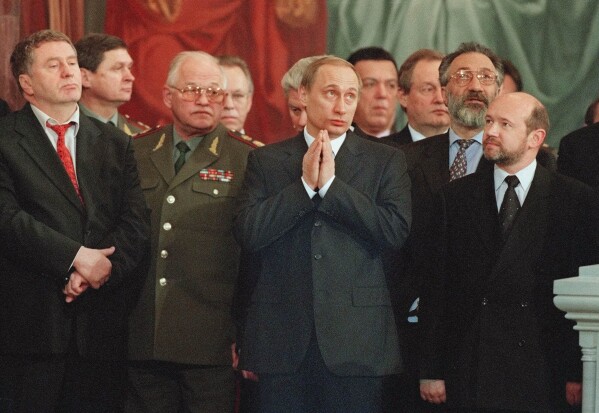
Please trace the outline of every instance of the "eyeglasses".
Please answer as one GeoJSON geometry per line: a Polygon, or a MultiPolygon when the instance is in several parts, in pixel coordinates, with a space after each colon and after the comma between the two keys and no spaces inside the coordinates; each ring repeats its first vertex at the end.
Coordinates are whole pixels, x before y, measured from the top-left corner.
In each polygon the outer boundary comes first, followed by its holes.
{"type": "Polygon", "coordinates": [[[222,103],[226,94],[226,92],[218,87],[216,88],[209,87],[205,88],[197,86],[186,86],[185,88],[181,89],[172,86],[168,86],[180,92],[184,101],[191,102],[195,102],[203,93],[209,101],[213,103],[222,103]]]}
{"type": "Polygon", "coordinates": [[[465,86],[470,83],[475,75],[479,82],[483,85],[491,85],[496,82],[497,78],[497,74],[489,70],[471,71],[473,70],[459,70],[449,77],[452,79],[454,79],[458,86],[465,86]]]}

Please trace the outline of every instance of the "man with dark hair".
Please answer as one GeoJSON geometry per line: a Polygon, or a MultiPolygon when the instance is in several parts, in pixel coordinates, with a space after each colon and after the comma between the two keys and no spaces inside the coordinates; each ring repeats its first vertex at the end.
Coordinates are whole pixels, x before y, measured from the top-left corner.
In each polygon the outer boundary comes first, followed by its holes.
{"type": "Polygon", "coordinates": [[[599,122],[599,98],[597,98],[589,105],[585,113],[584,122],[586,126],[599,122]]]}
{"type": "Polygon", "coordinates": [[[403,153],[387,146],[361,138],[349,129],[360,93],[360,78],[353,66],[341,58],[327,56],[313,62],[305,70],[299,94],[306,107],[307,123],[303,131],[293,138],[251,152],[234,225],[236,237],[253,258],[258,272],[251,297],[242,316],[240,367],[257,373],[259,377],[261,412],[381,412],[382,376],[399,372],[401,364],[397,334],[382,261],[383,251],[401,246],[407,237],[410,221],[410,193],[403,153]]]}
{"type": "Polygon", "coordinates": [[[82,112],[105,123],[109,123],[117,127],[129,135],[134,135],[149,129],[147,125],[130,119],[127,115],[123,115],[118,112],[118,107],[130,100],[135,78],[131,72],[133,61],[127,50],[127,46],[123,40],[115,36],[104,34],[89,34],[78,41],[75,45],[78,55],[83,87],[80,105],[82,112]]]}
{"type": "Polygon", "coordinates": [[[10,113],[10,108],[7,103],[7,102],[2,99],[0,99],[0,117],[10,113]]]}
{"type": "Polygon", "coordinates": [[[568,406],[581,403],[581,353],[573,323],[553,303],[553,284],[555,279],[576,276],[579,266],[599,263],[596,218],[597,212],[595,196],[591,188],[572,179],[548,170],[536,162],[536,155],[544,140],[549,126],[546,108],[531,95],[519,92],[501,95],[492,102],[487,110],[483,141],[485,159],[495,166],[452,182],[440,191],[433,216],[435,230],[430,238],[426,267],[428,280],[421,299],[422,342],[421,393],[423,399],[436,404],[446,403],[455,412],[565,412],[568,406]]]}
{"type": "MultiPolygon", "coordinates": [[[[429,276],[420,270],[421,262],[430,256],[426,243],[434,230],[431,225],[432,219],[432,203],[436,192],[451,180],[491,166],[490,162],[482,160],[482,134],[487,106],[495,97],[501,84],[503,70],[500,59],[490,49],[475,43],[465,43],[442,59],[438,71],[444,101],[449,110],[451,126],[448,132],[405,145],[400,148],[405,152],[412,185],[413,222],[411,232],[405,247],[389,261],[389,282],[396,319],[407,367],[406,372],[400,379],[408,384],[397,386],[397,394],[402,394],[399,401],[406,412],[419,411],[418,372],[419,345],[418,338],[418,300],[423,282],[429,276]]],[[[387,402],[392,403],[394,394],[391,390],[386,398],[387,402]]]]}
{"type": "Polygon", "coordinates": [[[394,128],[398,97],[397,93],[398,77],[397,65],[393,56],[383,48],[377,47],[365,47],[354,52],[349,56],[348,61],[353,64],[360,76],[363,87],[354,118],[354,122],[357,127],[357,132],[379,138],[391,134],[394,128]]]}
{"type": "Polygon", "coordinates": [[[439,80],[438,69],[443,56],[440,52],[429,49],[420,49],[409,56],[401,66],[399,72],[399,102],[408,119],[406,126],[399,132],[387,137],[383,140],[399,146],[444,133],[448,130],[450,120],[443,97],[439,80]]]}
{"type": "Polygon", "coordinates": [[[223,69],[227,78],[227,95],[225,99],[223,111],[221,117],[221,123],[231,130],[245,134],[244,125],[252,105],[254,86],[249,68],[246,62],[238,56],[224,55],[218,57],[219,63],[223,69]]]}
{"type": "Polygon", "coordinates": [[[3,246],[0,258],[0,411],[21,412],[115,412],[121,409],[122,367],[125,345],[127,314],[132,286],[141,272],[137,267],[147,257],[149,237],[149,218],[139,181],[131,139],[123,133],[81,113],[77,104],[81,94],[81,80],[76,51],[70,39],[62,33],[45,30],[30,35],[15,46],[10,60],[12,72],[27,103],[22,109],[0,118],[0,242],[3,246]]]}
{"type": "Polygon", "coordinates": [[[559,149],[559,155],[557,161],[557,170],[563,174],[577,179],[595,188],[599,188],[599,123],[594,123],[590,125],[576,130],[570,133],[561,139],[559,149]]]}
{"type": "Polygon", "coordinates": [[[507,59],[503,59],[504,75],[504,81],[500,90],[500,94],[506,93],[519,92],[523,90],[523,82],[519,71],[516,67],[511,61],[507,59]]]}

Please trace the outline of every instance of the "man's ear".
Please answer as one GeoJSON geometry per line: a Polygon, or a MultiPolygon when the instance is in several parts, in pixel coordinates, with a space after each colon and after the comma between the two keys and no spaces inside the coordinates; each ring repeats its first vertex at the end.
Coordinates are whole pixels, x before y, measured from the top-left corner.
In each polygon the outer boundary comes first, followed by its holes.
{"type": "Polygon", "coordinates": [[[164,104],[168,107],[166,108],[172,109],[172,90],[166,85],[164,85],[162,91],[162,95],[164,104]]]}
{"type": "Polygon", "coordinates": [[[300,86],[300,87],[298,90],[299,98],[301,102],[304,106],[308,106],[306,105],[307,99],[307,91],[305,87],[304,86],[300,86]]]}
{"type": "Polygon", "coordinates": [[[535,148],[539,148],[543,145],[546,135],[546,131],[543,129],[537,129],[529,133],[529,143],[530,147],[535,148]]]}
{"type": "Polygon", "coordinates": [[[408,95],[409,93],[400,88],[398,88],[397,92],[398,100],[402,108],[405,110],[405,109],[407,105],[408,95]]]}
{"type": "Polygon", "coordinates": [[[448,99],[446,89],[446,87],[442,86],[441,89],[443,99],[445,106],[448,106],[448,99]]]}
{"type": "Polygon", "coordinates": [[[21,88],[26,95],[32,95],[34,94],[32,85],[31,84],[31,79],[29,75],[27,74],[21,74],[18,79],[21,88]]]}
{"type": "Polygon", "coordinates": [[[81,77],[82,87],[87,88],[92,88],[91,79],[93,73],[89,70],[84,68],[80,68],[81,73],[81,77]]]}

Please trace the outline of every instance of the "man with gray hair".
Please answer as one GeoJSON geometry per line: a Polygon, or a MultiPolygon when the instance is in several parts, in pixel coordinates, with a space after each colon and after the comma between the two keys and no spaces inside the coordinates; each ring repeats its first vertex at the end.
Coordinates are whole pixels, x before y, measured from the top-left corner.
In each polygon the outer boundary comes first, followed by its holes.
{"type": "Polygon", "coordinates": [[[227,80],[228,92],[224,102],[224,109],[221,116],[221,121],[227,128],[240,133],[245,134],[244,126],[249,112],[252,106],[254,87],[250,71],[246,62],[238,56],[226,55],[218,56],[219,63],[223,69],[227,80]]]}
{"type": "Polygon", "coordinates": [[[293,129],[299,132],[304,128],[307,122],[306,110],[305,105],[300,101],[299,90],[303,75],[307,67],[314,61],[324,57],[324,55],[318,55],[300,59],[286,72],[281,81],[281,85],[285,95],[289,112],[292,122],[293,129]]]}
{"type": "Polygon", "coordinates": [[[163,91],[163,101],[172,112],[174,123],[135,138],[135,150],[144,194],[151,211],[152,231],[150,269],[138,301],[131,315],[129,333],[130,383],[126,412],[231,412],[234,404],[234,376],[232,367],[231,350],[235,338],[231,306],[239,265],[240,249],[232,234],[234,202],[243,180],[248,155],[254,145],[220,125],[227,85],[225,76],[216,58],[204,52],[182,52],[173,59],[163,91]]]}

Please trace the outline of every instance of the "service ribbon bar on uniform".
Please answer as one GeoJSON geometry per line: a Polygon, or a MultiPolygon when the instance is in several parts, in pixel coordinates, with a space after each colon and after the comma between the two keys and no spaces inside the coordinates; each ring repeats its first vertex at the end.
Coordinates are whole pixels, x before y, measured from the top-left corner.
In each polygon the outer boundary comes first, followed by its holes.
{"type": "Polygon", "coordinates": [[[231,182],[234,178],[233,171],[228,170],[212,169],[202,169],[199,173],[200,179],[210,181],[231,182]]]}

